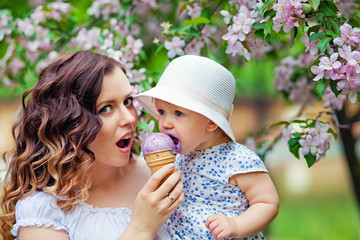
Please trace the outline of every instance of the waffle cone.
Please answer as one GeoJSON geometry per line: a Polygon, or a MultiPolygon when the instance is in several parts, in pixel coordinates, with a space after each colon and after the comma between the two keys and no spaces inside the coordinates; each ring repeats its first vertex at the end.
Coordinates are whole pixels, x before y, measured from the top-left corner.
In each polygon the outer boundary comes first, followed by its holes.
{"type": "MultiPolygon", "coordinates": [[[[176,154],[171,153],[169,150],[171,149],[166,149],[168,150],[165,150],[153,152],[144,156],[148,167],[150,168],[151,174],[152,175],[161,168],[165,165],[170,163],[174,163],[176,154]]],[[[173,173],[175,172],[174,168],[160,183],[160,185],[173,173]]]]}
{"type": "Polygon", "coordinates": [[[171,149],[166,149],[168,150],[165,150],[154,152],[150,154],[145,155],[145,160],[147,164],[151,171],[151,174],[153,174],[162,167],[167,164],[172,163],[175,161],[175,157],[176,155],[168,151],[171,149]]]}

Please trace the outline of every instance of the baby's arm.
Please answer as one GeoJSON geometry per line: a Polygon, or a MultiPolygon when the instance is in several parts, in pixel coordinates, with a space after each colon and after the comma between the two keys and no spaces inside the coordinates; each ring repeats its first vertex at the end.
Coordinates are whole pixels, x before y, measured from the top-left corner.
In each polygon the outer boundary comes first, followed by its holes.
{"type": "Polygon", "coordinates": [[[274,185],[269,175],[264,172],[254,172],[252,173],[238,174],[233,176],[229,179],[229,183],[233,185],[237,185],[241,191],[245,194],[249,202],[249,208],[244,212],[238,216],[233,218],[226,217],[225,215],[219,214],[210,216],[206,222],[206,226],[211,232],[216,239],[220,240],[224,238],[242,238],[260,232],[266,228],[277,215],[279,208],[279,199],[274,185]]]}

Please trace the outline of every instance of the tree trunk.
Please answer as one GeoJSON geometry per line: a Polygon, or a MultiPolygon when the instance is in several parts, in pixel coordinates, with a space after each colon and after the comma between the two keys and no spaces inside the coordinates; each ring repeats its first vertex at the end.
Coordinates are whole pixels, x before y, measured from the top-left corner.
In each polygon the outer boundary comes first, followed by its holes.
{"type": "MultiPolygon", "coordinates": [[[[339,128],[341,140],[342,142],[345,155],[349,168],[353,185],[354,192],[358,202],[358,206],[360,206],[360,163],[358,158],[357,158],[355,149],[356,141],[352,133],[352,126],[354,126],[350,124],[351,125],[347,128],[339,128]]],[[[344,110],[338,111],[336,112],[337,120],[338,118],[340,125],[349,124],[349,119],[350,118],[346,116],[346,104],[343,109],[344,110]]]]}

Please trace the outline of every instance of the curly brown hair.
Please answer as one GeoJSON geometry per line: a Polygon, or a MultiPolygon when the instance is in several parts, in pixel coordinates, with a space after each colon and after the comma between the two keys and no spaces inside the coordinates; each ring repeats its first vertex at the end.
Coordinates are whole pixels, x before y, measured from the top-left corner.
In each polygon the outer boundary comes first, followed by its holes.
{"type": "Polygon", "coordinates": [[[12,150],[5,153],[2,157],[10,161],[6,175],[3,183],[4,187],[1,201],[2,213],[0,219],[0,235],[5,239],[13,239],[10,232],[15,222],[15,206],[18,200],[26,197],[38,190],[49,193],[55,197],[58,207],[67,212],[73,211],[77,203],[84,201],[88,198],[88,190],[91,184],[89,173],[94,161],[94,155],[87,147],[95,138],[103,124],[100,119],[95,113],[95,105],[101,90],[104,75],[111,73],[116,66],[122,68],[120,64],[111,58],[89,51],[77,51],[65,54],[53,62],[42,71],[36,85],[31,89],[25,92],[22,97],[22,115],[13,127],[12,132],[16,145],[12,150]]]}

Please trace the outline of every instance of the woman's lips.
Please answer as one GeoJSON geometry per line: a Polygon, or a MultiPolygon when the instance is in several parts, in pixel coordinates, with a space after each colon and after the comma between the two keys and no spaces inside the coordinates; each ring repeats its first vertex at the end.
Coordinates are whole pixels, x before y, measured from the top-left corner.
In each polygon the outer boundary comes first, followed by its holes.
{"type": "Polygon", "coordinates": [[[130,134],[130,133],[126,135],[116,143],[117,146],[120,151],[124,153],[129,152],[131,149],[132,138],[133,134],[130,134]]]}

